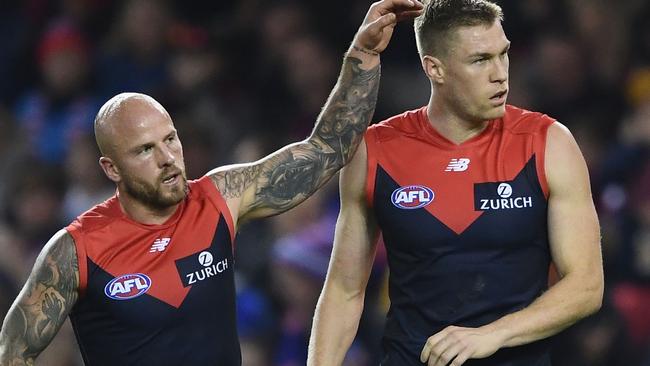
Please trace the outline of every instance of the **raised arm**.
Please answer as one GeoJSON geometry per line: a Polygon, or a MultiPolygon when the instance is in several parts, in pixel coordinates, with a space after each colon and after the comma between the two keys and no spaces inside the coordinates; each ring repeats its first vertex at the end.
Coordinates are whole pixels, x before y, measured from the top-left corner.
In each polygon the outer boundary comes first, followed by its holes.
{"type": "Polygon", "coordinates": [[[429,338],[421,354],[421,361],[433,365],[447,365],[453,358],[452,366],[462,365],[466,360],[487,357],[501,348],[522,345],[551,336],[598,310],[601,305],[604,287],[599,225],[591,194],[587,167],[577,144],[567,129],[556,122],[548,130],[545,159],[546,175],[550,192],[548,204],[548,222],[549,242],[553,261],[558,270],[561,279],[546,292],[527,307],[479,328],[449,327],[429,338]]]}
{"type": "Polygon", "coordinates": [[[375,255],[378,230],[374,217],[367,206],[365,198],[366,164],[366,148],[362,144],[350,164],[343,169],[340,178],[341,208],[336,227],[333,250],[327,276],[316,310],[312,329],[307,362],[308,366],[320,366],[341,365],[356,334],[364,303],[365,291],[375,255]]]}
{"type": "Polygon", "coordinates": [[[50,239],[41,252],[25,285],[10,309],[3,323],[0,335],[0,365],[11,366],[33,365],[36,357],[47,347],[58,331],[78,298],[78,291],[79,279],[77,258],[73,239],[65,230],[61,230],[50,239]]]}
{"type": "Polygon", "coordinates": [[[307,139],[287,146],[256,162],[218,168],[208,173],[225,199],[236,220],[244,220],[278,214],[295,206],[304,200],[331,178],[339,169],[351,159],[374,112],[380,77],[379,54],[387,45],[397,21],[412,18],[420,14],[423,5],[414,0],[384,0],[372,4],[344,59],[341,74],[322,111],[311,134],[307,139]]]}

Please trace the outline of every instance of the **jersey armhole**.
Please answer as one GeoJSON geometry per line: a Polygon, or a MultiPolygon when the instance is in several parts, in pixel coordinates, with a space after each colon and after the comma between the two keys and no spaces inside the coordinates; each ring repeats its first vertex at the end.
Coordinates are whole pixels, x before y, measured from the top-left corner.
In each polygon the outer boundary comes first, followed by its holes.
{"type": "Polygon", "coordinates": [[[212,180],[209,176],[204,176],[198,180],[198,184],[205,193],[210,201],[217,209],[224,218],[227,224],[231,239],[231,247],[234,253],[234,241],[235,237],[234,222],[229,208],[223,197],[217,188],[212,180]]]}
{"type": "Polygon", "coordinates": [[[369,209],[373,209],[374,194],[377,166],[377,150],[378,148],[376,135],[374,129],[369,129],[365,136],[365,143],[367,154],[366,178],[365,189],[367,205],[369,209]]]}
{"type": "Polygon", "coordinates": [[[87,262],[87,254],[85,246],[82,239],[82,236],[78,228],[74,224],[70,224],[66,229],[69,234],[73,238],[75,249],[78,265],[78,271],[79,279],[78,292],[80,298],[84,296],[87,288],[88,273],[87,262]]]}
{"type": "Polygon", "coordinates": [[[536,166],[538,178],[539,183],[542,189],[544,196],[548,200],[550,193],[547,179],[546,175],[545,162],[545,155],[547,140],[548,130],[555,121],[544,115],[546,121],[535,138],[535,145],[537,145],[535,149],[536,166]]]}

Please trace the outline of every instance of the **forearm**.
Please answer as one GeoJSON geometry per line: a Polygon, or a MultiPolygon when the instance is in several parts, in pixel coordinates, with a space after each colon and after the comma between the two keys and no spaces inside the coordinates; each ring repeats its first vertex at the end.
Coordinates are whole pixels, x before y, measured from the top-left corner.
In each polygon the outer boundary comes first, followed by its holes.
{"type": "Polygon", "coordinates": [[[321,113],[311,134],[307,139],[287,146],[255,163],[224,167],[209,173],[222,195],[227,199],[243,197],[239,210],[239,220],[245,220],[278,214],[296,206],[332,178],[352,157],[361,141],[374,112],[380,76],[379,56],[369,55],[358,55],[359,51],[353,50],[345,57],[340,77],[321,113]],[[377,64],[367,70],[362,69],[367,64],[372,65],[373,59],[377,64]]]}
{"type": "Polygon", "coordinates": [[[321,152],[326,155],[330,168],[339,169],[350,160],[357,148],[374,113],[379,88],[380,74],[379,55],[364,52],[371,52],[359,48],[355,49],[351,47],[344,59],[340,76],[318,118],[312,133],[309,137],[307,142],[321,148],[321,152]]]}
{"type": "Polygon", "coordinates": [[[572,276],[568,274],[530,305],[523,310],[507,315],[484,327],[486,331],[498,334],[502,340],[503,347],[511,347],[529,343],[551,336],[563,330],[579,320],[595,312],[600,308],[603,294],[602,279],[594,279],[587,276],[572,276]]]}
{"type": "Polygon", "coordinates": [[[307,366],[337,366],[341,365],[349,348],[352,343],[357,332],[359,322],[363,309],[364,297],[363,293],[351,295],[346,295],[344,291],[333,286],[326,285],[316,308],[310,341],[307,366]]]}

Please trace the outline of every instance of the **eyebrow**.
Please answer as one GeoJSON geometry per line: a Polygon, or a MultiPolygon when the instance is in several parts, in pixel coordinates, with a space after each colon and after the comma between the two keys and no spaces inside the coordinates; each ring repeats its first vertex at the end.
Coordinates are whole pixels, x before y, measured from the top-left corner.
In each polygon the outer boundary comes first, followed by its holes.
{"type": "Polygon", "coordinates": [[[133,153],[137,153],[145,149],[146,148],[152,147],[155,145],[152,143],[145,143],[135,147],[130,150],[133,153]]]}
{"type": "MultiPolygon", "coordinates": [[[[469,58],[474,59],[480,59],[489,58],[493,56],[495,54],[484,52],[480,52],[482,53],[476,53],[469,55],[469,58]]],[[[511,42],[508,42],[507,44],[502,50],[499,54],[501,54],[505,53],[510,50],[511,42]]]]}
{"type": "MultiPolygon", "coordinates": [[[[155,143],[146,143],[139,145],[130,150],[131,152],[136,153],[137,153],[146,148],[153,147],[155,146],[155,143]]],[[[164,138],[164,140],[168,139],[168,138],[177,136],[177,132],[176,130],[172,130],[171,132],[167,134],[164,138]]]]}

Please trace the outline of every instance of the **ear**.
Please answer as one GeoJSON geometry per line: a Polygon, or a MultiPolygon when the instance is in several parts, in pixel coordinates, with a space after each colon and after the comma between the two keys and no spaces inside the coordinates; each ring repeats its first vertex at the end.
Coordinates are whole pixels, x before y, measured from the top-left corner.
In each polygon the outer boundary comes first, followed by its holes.
{"type": "Polygon", "coordinates": [[[422,66],[425,73],[432,82],[436,84],[443,84],[444,80],[445,72],[443,63],[440,59],[429,55],[424,55],[421,60],[422,66]]]}
{"type": "Polygon", "coordinates": [[[117,183],[121,181],[121,176],[118,168],[110,158],[106,157],[100,157],[99,163],[106,176],[113,182],[117,183]]]}

